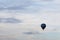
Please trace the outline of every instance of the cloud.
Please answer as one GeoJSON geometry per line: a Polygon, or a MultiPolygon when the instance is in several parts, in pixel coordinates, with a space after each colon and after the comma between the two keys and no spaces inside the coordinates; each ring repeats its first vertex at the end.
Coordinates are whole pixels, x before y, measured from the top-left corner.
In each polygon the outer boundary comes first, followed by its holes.
{"type": "Polygon", "coordinates": [[[0,23],[21,23],[21,21],[17,19],[13,18],[0,18],[0,23]]]}
{"type": "Polygon", "coordinates": [[[60,3],[57,2],[60,0],[2,0],[4,1],[0,0],[0,10],[9,10],[10,12],[14,11],[15,12],[20,12],[27,13],[25,12],[31,13],[29,12],[33,13],[37,13],[43,11],[57,11],[57,13],[60,9],[59,10],[60,6],[60,3]]]}

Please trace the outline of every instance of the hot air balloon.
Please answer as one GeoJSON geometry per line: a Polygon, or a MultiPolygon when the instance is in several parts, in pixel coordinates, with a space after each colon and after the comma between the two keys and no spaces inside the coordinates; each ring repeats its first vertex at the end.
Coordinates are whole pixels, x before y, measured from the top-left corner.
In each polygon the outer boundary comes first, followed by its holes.
{"type": "Polygon", "coordinates": [[[43,24],[42,22],[41,27],[43,30],[46,28],[46,24],[44,23],[43,24]]]}

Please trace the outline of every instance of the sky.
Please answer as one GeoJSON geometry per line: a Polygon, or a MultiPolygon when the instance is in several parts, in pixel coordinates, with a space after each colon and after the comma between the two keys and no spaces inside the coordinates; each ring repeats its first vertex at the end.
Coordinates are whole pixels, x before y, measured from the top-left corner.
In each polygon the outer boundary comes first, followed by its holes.
{"type": "Polygon", "coordinates": [[[55,12],[59,12],[60,10],[60,4],[59,0],[2,0],[4,1],[0,0],[0,10],[15,10],[15,11],[19,10],[21,12],[25,12],[23,13],[27,12],[30,13],[28,12],[34,13],[38,13],[42,11],[49,11],[47,12],[51,11],[52,13],[52,11],[55,12]]]}
{"type": "Polygon", "coordinates": [[[3,0],[4,1],[0,0],[0,18],[12,18],[12,17],[18,19],[18,20],[22,20],[23,25],[25,25],[28,26],[28,24],[31,24],[31,25],[34,24],[34,25],[37,25],[40,26],[41,23],[46,23],[48,27],[47,28],[51,28],[52,27],[53,30],[53,27],[55,28],[57,28],[58,25],[58,29],[60,25],[60,22],[59,22],[60,21],[60,0],[3,0]],[[54,27],[55,25],[56,27],[54,27]],[[50,26],[51,26],[51,27],[50,26]],[[53,26],[53,27],[52,27],[53,26]]]}
{"type": "Polygon", "coordinates": [[[32,40],[30,39],[37,40],[45,40],[45,39],[49,40],[47,39],[51,40],[49,39],[55,40],[53,39],[58,40],[56,39],[60,40],[60,0],[0,0],[0,39],[3,40],[1,39],[6,40],[4,39],[9,40],[7,39],[15,40],[19,40],[17,39],[21,40],[19,39],[26,40],[32,40]],[[42,30],[41,25],[43,23],[47,24],[46,25],[46,29],[45,27],[44,31],[42,30]]]}

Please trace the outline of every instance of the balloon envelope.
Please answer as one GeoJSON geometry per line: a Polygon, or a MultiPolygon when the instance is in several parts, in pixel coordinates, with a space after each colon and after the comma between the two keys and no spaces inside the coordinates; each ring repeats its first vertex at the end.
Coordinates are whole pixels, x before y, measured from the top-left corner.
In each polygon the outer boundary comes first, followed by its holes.
{"type": "Polygon", "coordinates": [[[42,29],[44,30],[46,28],[46,24],[42,23],[41,26],[42,29]]]}

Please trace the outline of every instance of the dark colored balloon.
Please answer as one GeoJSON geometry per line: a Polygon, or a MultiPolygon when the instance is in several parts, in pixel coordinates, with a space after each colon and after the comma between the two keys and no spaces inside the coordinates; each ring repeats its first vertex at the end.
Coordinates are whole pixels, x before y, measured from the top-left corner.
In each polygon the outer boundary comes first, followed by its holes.
{"type": "Polygon", "coordinates": [[[46,28],[46,24],[44,23],[43,24],[42,22],[41,27],[43,30],[46,28]]]}

